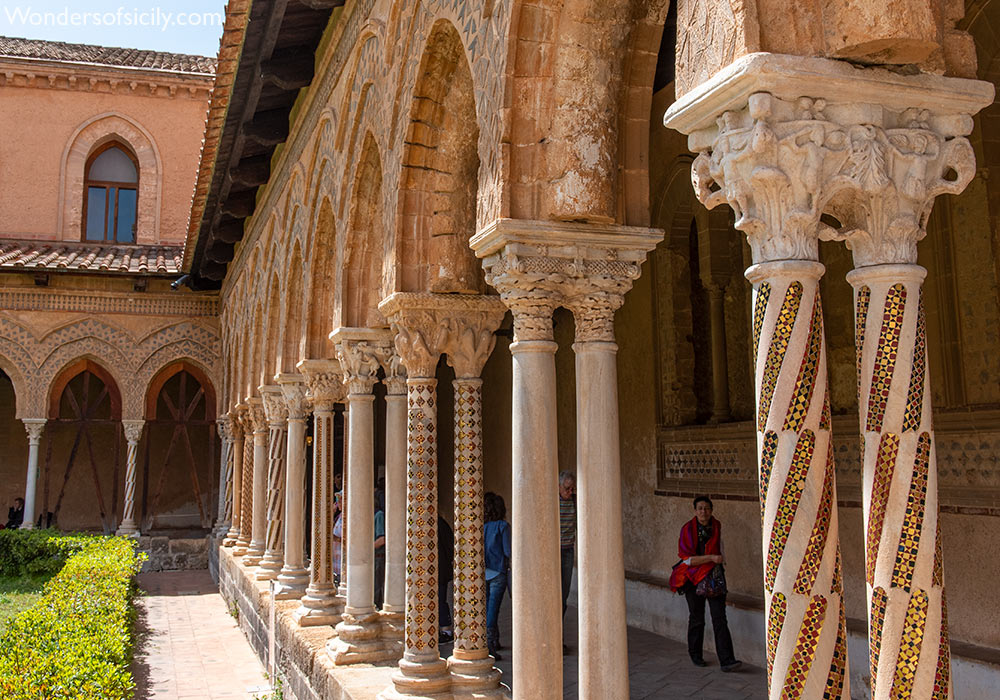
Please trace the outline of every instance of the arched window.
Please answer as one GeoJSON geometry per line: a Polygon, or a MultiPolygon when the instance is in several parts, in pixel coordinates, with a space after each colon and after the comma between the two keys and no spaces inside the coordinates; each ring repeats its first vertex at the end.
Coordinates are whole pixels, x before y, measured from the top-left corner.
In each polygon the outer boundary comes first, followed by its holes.
{"type": "Polygon", "coordinates": [[[116,142],[112,142],[94,152],[88,161],[85,169],[84,226],[83,240],[99,242],[134,243],[137,217],[138,168],[135,159],[126,149],[116,142]]]}

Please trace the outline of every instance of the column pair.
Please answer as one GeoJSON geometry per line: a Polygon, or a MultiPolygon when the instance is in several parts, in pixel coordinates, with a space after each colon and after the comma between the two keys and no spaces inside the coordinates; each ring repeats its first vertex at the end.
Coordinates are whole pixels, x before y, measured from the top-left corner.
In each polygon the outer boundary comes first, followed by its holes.
{"type": "Polygon", "coordinates": [[[233,453],[234,431],[232,418],[227,414],[217,419],[216,423],[220,441],[220,461],[218,503],[216,523],[212,534],[218,538],[225,538],[232,524],[233,470],[233,453]]]}
{"type": "Polygon", "coordinates": [[[483,553],[483,495],[481,371],[494,346],[494,333],[505,311],[498,298],[481,296],[395,293],[383,301],[379,308],[396,330],[395,346],[407,372],[406,497],[406,611],[404,653],[392,686],[379,696],[385,698],[437,696],[443,694],[456,698],[504,697],[505,691],[487,649],[485,619],[486,594],[483,553]],[[443,353],[455,370],[455,465],[454,654],[445,662],[438,652],[438,577],[445,562],[437,561],[437,363],[443,353]]]}
{"type": "Polygon", "coordinates": [[[307,424],[312,411],[303,376],[297,373],[280,373],[274,377],[282,392],[287,418],[285,453],[285,471],[283,485],[283,564],[277,576],[278,585],[275,594],[275,599],[294,600],[302,598],[310,581],[309,572],[305,565],[305,510],[306,440],[307,424]]]}
{"type": "Polygon", "coordinates": [[[747,233],[755,264],[746,273],[754,288],[753,340],[756,351],[757,419],[767,613],[767,653],[771,699],[793,690],[803,699],[845,697],[846,651],[826,370],[826,350],[819,293],[818,239],[847,239],[857,267],[848,277],[855,290],[860,409],[864,459],[863,482],[872,697],[877,700],[899,697],[951,698],[950,675],[937,510],[937,494],[920,284],[925,271],[913,264],[930,207],[938,193],[960,193],[975,172],[972,151],[964,136],[972,130],[971,114],[990,102],[992,87],[982,83],[926,75],[907,77],[879,71],[862,71],[834,61],[757,55],[739,70],[720,74],[669,109],[664,123],[690,133],[689,146],[700,153],[692,168],[698,198],[709,207],[728,202],[736,212],[736,228],[747,233]]]}
{"type": "Polygon", "coordinates": [[[349,404],[348,439],[349,447],[346,480],[347,500],[346,555],[341,568],[347,572],[346,603],[341,621],[336,626],[337,637],[328,644],[328,651],[337,665],[380,661],[393,658],[395,645],[384,641],[381,617],[374,603],[375,552],[374,547],[374,388],[380,370],[392,354],[391,333],[388,329],[338,328],[329,336],[336,346],[349,404]]]}
{"type": "Polygon", "coordinates": [[[641,262],[662,236],[662,232],[631,227],[509,220],[498,221],[476,235],[470,243],[483,262],[488,282],[497,289],[514,318],[512,411],[513,531],[513,650],[515,699],[559,697],[563,694],[559,530],[555,344],[551,315],[559,305],[571,309],[576,321],[578,539],[579,567],[588,574],[579,578],[580,697],[589,700],[627,700],[629,693],[622,529],[616,355],[614,313],[640,272],[641,262]]]}
{"type": "Polygon", "coordinates": [[[346,395],[339,360],[302,360],[296,367],[305,378],[308,396],[312,404],[314,419],[313,453],[312,550],[310,559],[309,582],[299,608],[292,615],[300,626],[335,625],[340,622],[345,601],[338,593],[333,577],[333,543],[332,534],[335,521],[333,508],[335,491],[334,482],[334,406],[345,401],[346,395]]]}
{"type": "Polygon", "coordinates": [[[237,539],[233,547],[233,556],[242,557],[246,555],[252,540],[253,522],[253,507],[255,487],[254,483],[255,453],[255,427],[249,398],[237,407],[237,415],[243,439],[243,446],[242,455],[237,456],[241,464],[240,526],[235,535],[237,539]]]}
{"type": "Polygon", "coordinates": [[[230,413],[230,427],[232,438],[229,452],[231,465],[231,476],[229,487],[231,495],[227,508],[230,512],[231,519],[230,526],[223,542],[224,546],[235,548],[240,535],[243,501],[244,475],[243,458],[244,454],[245,434],[243,419],[245,407],[241,404],[233,407],[230,413]]]}

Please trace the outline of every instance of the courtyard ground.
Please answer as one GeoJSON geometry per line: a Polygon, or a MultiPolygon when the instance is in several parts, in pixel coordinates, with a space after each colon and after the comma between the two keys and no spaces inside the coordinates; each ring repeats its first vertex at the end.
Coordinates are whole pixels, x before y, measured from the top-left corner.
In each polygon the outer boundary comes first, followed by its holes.
{"type": "MultiPolygon", "coordinates": [[[[138,599],[140,635],[134,667],[137,683],[136,700],[205,700],[251,698],[266,685],[264,671],[206,571],[140,574],[139,585],[148,594],[138,599]]],[[[745,664],[737,673],[722,674],[713,655],[707,654],[708,668],[693,667],[687,656],[685,645],[633,627],[628,630],[631,700],[653,700],[673,698],[697,698],[701,700],[765,700],[766,679],[762,669],[745,664]]],[[[570,652],[564,658],[564,698],[577,698],[577,652],[575,607],[567,612],[566,637],[570,652]]],[[[501,640],[510,644],[510,599],[506,599],[501,620],[501,640]]],[[[505,649],[498,667],[503,671],[505,682],[512,683],[510,649],[505,649]]],[[[448,656],[452,646],[442,645],[442,655],[448,656]]],[[[350,676],[359,669],[346,670],[350,676]]]]}

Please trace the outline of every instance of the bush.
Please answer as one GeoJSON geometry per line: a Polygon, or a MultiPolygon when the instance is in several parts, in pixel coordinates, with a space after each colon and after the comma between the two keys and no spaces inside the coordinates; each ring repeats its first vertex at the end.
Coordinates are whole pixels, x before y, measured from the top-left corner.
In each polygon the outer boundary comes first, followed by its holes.
{"type": "Polygon", "coordinates": [[[55,530],[35,530],[5,529],[0,531],[0,576],[18,577],[28,574],[55,574],[62,568],[69,556],[82,550],[86,543],[93,540],[93,537],[63,535],[55,530]]]}
{"type": "Polygon", "coordinates": [[[133,576],[137,573],[143,557],[136,552],[132,540],[112,537],[73,538],[79,551],[68,559],[60,572],[46,584],[42,597],[35,605],[13,620],[0,639],[0,698],[7,700],[127,700],[133,697],[134,684],[129,668],[132,654],[134,610],[132,603],[134,591],[133,576]]]}

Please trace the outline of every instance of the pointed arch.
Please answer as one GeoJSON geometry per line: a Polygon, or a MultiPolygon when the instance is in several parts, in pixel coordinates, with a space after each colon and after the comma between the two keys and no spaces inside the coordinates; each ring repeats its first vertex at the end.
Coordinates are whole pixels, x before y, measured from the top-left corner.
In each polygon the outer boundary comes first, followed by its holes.
{"type": "Polygon", "coordinates": [[[310,358],[317,359],[333,358],[334,354],[333,346],[328,337],[334,326],[334,305],[337,287],[336,280],[337,275],[336,262],[337,239],[333,208],[329,197],[324,197],[320,205],[316,224],[310,264],[310,279],[308,293],[309,300],[306,335],[307,353],[310,358]]]}
{"type": "Polygon", "coordinates": [[[294,245],[286,275],[287,285],[284,304],[285,314],[284,328],[282,335],[281,354],[278,360],[277,372],[294,372],[296,363],[304,358],[304,344],[305,336],[303,324],[303,308],[305,300],[303,292],[303,263],[300,245],[297,240],[294,245]]]}
{"type": "Polygon", "coordinates": [[[365,137],[362,153],[354,183],[350,219],[344,255],[343,280],[343,303],[340,326],[378,328],[388,325],[376,306],[383,297],[382,273],[385,239],[382,212],[382,168],[378,147],[373,136],[368,132],[365,137]]]}

